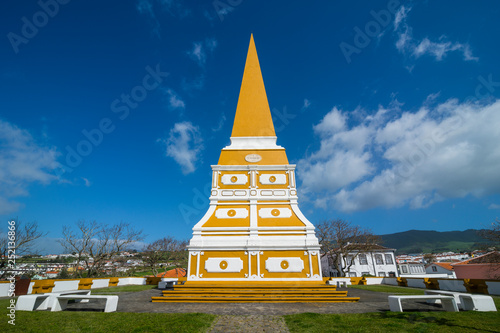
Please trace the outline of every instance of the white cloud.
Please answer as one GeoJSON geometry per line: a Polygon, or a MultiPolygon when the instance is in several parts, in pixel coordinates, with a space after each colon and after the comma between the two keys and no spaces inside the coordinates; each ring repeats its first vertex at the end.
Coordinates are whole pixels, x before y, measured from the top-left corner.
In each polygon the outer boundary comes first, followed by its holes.
{"type": "Polygon", "coordinates": [[[493,203],[489,205],[488,208],[489,209],[500,209],[500,205],[499,204],[495,204],[493,203]]]}
{"type": "Polygon", "coordinates": [[[438,201],[470,195],[478,197],[500,193],[500,178],[497,173],[500,168],[500,132],[497,127],[500,122],[500,100],[488,105],[471,104],[451,100],[433,107],[424,104],[417,112],[403,111],[400,116],[390,119],[388,110],[379,109],[374,116],[366,118],[357,125],[346,127],[349,113],[335,108],[327,114],[319,124],[314,127],[316,133],[321,139],[321,147],[309,156],[299,161],[297,170],[306,196],[319,207],[329,207],[344,211],[355,211],[381,207],[387,208],[408,205],[414,209],[427,207],[438,201]]]}
{"type": "Polygon", "coordinates": [[[304,99],[303,106],[302,105],[302,110],[306,110],[307,109],[311,106],[311,102],[307,99],[304,99]]]}
{"type": "Polygon", "coordinates": [[[451,52],[461,52],[465,61],[476,61],[479,59],[473,56],[469,45],[457,42],[448,41],[446,36],[441,36],[438,41],[432,41],[426,37],[419,41],[413,38],[413,29],[408,25],[406,21],[411,8],[403,5],[399,9],[395,16],[394,23],[394,30],[397,37],[397,40],[395,45],[399,52],[413,56],[415,58],[419,58],[426,55],[433,56],[437,61],[441,61],[451,52]]]}
{"type": "Polygon", "coordinates": [[[207,52],[211,54],[217,46],[217,40],[213,38],[207,38],[203,41],[197,42],[193,42],[192,49],[189,51],[187,53],[191,59],[193,59],[200,67],[204,67],[207,57],[207,52]]]}
{"type": "Polygon", "coordinates": [[[394,31],[397,31],[399,27],[400,23],[405,21],[407,16],[409,12],[412,8],[410,7],[401,6],[399,10],[396,13],[394,23],[394,31]]]}
{"type": "Polygon", "coordinates": [[[14,198],[29,195],[28,188],[30,184],[35,183],[47,184],[58,179],[54,174],[61,165],[56,161],[59,154],[54,147],[46,147],[38,144],[29,132],[0,119],[0,214],[6,214],[14,212],[19,209],[20,205],[14,198]]]}
{"type": "Polygon", "coordinates": [[[221,130],[223,127],[226,121],[226,117],[224,113],[223,113],[219,119],[219,121],[216,127],[213,127],[212,130],[213,132],[217,132],[221,130]]]}
{"type": "Polygon", "coordinates": [[[176,123],[170,131],[168,139],[159,139],[158,141],[166,145],[166,155],[173,158],[181,167],[183,173],[188,174],[194,172],[196,168],[196,163],[199,159],[199,155],[203,148],[203,141],[198,127],[193,125],[191,122],[182,122],[180,123],[176,123]]]}
{"type": "Polygon", "coordinates": [[[90,187],[92,184],[89,179],[85,178],[86,177],[82,177],[80,178],[84,181],[84,185],[87,187],[90,187]]]}
{"type": "Polygon", "coordinates": [[[169,88],[165,89],[164,88],[164,93],[167,97],[168,104],[168,108],[171,110],[181,109],[185,109],[185,103],[175,91],[169,88]]]}
{"type": "Polygon", "coordinates": [[[158,37],[160,37],[160,19],[156,16],[165,12],[174,17],[181,18],[181,19],[189,15],[190,11],[182,5],[180,1],[172,0],[138,0],[136,3],[136,9],[140,14],[145,15],[149,18],[148,22],[149,22],[152,28],[152,33],[158,37]]]}

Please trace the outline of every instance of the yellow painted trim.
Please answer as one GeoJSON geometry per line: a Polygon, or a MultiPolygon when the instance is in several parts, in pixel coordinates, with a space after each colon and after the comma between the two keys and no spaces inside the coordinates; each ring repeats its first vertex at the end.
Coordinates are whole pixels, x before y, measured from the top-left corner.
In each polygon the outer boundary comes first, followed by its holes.
{"type": "Polygon", "coordinates": [[[47,279],[45,280],[34,280],[34,284],[32,288],[32,294],[50,293],[55,286],[55,280],[51,279],[47,279]]]}
{"type": "Polygon", "coordinates": [[[269,150],[222,150],[218,163],[220,165],[289,165],[285,149],[271,149],[269,150]],[[254,163],[250,163],[245,160],[245,156],[250,154],[258,154],[263,158],[258,162],[254,163]]]}
{"type": "Polygon", "coordinates": [[[93,283],[93,279],[91,278],[81,278],[78,286],[78,290],[84,290],[91,289],[91,287],[93,283]]]}
{"type": "Polygon", "coordinates": [[[111,277],[109,280],[108,286],[110,287],[114,287],[118,285],[119,281],[119,278],[117,277],[111,277]]]}

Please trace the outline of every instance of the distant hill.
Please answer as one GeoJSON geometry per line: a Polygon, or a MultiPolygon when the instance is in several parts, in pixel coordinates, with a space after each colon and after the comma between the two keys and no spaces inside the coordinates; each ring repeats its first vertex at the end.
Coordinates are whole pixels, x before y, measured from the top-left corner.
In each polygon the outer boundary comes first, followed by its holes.
{"type": "Polygon", "coordinates": [[[380,235],[383,241],[383,245],[387,247],[397,249],[396,254],[423,253],[434,253],[450,251],[458,252],[471,251],[475,249],[475,244],[485,242],[478,234],[478,230],[469,229],[464,231],[453,231],[443,232],[433,231],[411,230],[392,234],[380,235]]]}

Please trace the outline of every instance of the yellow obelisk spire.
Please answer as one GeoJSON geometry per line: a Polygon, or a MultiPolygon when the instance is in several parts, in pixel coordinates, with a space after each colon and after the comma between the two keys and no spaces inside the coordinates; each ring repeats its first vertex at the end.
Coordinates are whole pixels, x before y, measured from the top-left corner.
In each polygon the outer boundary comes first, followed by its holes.
{"type": "Polygon", "coordinates": [[[288,161],[284,147],[276,145],[277,139],[268,102],[263,79],[255,45],[253,35],[251,35],[247,57],[231,137],[231,145],[222,149],[219,161],[219,165],[246,165],[250,164],[287,165],[288,161]]]}
{"type": "Polygon", "coordinates": [[[266,93],[259,62],[253,36],[252,34],[250,40],[244,72],[238,102],[232,133],[231,137],[249,137],[276,136],[266,93]]]}

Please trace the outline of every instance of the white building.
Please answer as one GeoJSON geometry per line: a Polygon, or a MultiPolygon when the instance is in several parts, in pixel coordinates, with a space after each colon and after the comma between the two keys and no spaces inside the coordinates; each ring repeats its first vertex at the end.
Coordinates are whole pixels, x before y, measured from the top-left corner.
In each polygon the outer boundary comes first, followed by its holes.
{"type": "Polygon", "coordinates": [[[406,263],[401,263],[398,265],[399,269],[400,276],[405,277],[413,277],[411,276],[417,277],[414,275],[421,275],[426,274],[426,270],[424,265],[423,263],[411,262],[404,262],[406,263]]]}
{"type": "MultiPolygon", "coordinates": [[[[369,275],[383,277],[398,277],[398,272],[394,255],[395,250],[378,245],[373,245],[369,251],[359,252],[356,248],[356,244],[350,244],[352,247],[352,251],[350,251],[345,261],[348,265],[352,264],[346,274],[349,277],[359,277],[369,275]]],[[[338,272],[327,255],[323,255],[321,259],[321,264],[323,271],[323,276],[339,276],[338,272]]],[[[344,264],[344,259],[339,261],[344,264]]]]}
{"type": "Polygon", "coordinates": [[[469,254],[465,253],[464,253],[445,252],[447,253],[441,253],[437,254],[434,256],[437,262],[450,261],[461,261],[465,260],[470,259],[470,258],[469,254]]]}
{"type": "Polygon", "coordinates": [[[427,274],[447,274],[449,278],[456,278],[456,276],[455,272],[451,263],[437,262],[436,263],[432,263],[426,266],[425,270],[427,274]]]}

